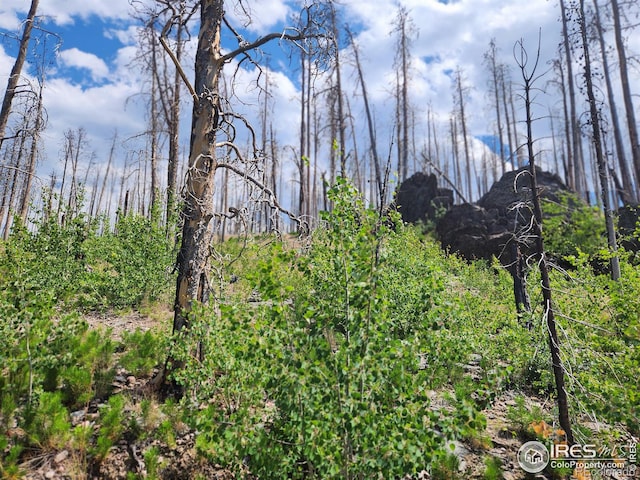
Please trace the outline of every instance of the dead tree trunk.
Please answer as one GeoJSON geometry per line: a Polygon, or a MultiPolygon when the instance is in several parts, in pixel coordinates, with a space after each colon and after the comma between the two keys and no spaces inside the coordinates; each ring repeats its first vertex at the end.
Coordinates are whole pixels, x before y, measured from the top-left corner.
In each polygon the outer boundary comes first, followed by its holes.
{"type": "Polygon", "coordinates": [[[5,223],[3,239],[6,241],[9,236],[13,222],[14,206],[15,200],[18,193],[20,173],[22,169],[21,165],[24,154],[26,143],[29,119],[25,118],[24,122],[25,130],[20,136],[20,141],[15,143],[13,150],[13,156],[11,169],[9,171],[11,175],[11,180],[7,180],[7,188],[2,204],[7,213],[7,219],[5,223]]]}
{"type": "Polygon", "coordinates": [[[499,80],[502,98],[502,107],[504,111],[506,132],[508,145],[509,159],[513,167],[517,165],[517,141],[512,140],[512,135],[510,123],[510,117],[507,99],[507,91],[506,86],[508,75],[507,67],[504,65],[500,65],[499,80]]]}
{"type": "Polygon", "coordinates": [[[460,119],[460,123],[462,130],[461,134],[462,134],[465,158],[466,181],[467,185],[467,198],[472,198],[471,163],[471,159],[467,131],[467,126],[465,110],[464,90],[462,84],[462,74],[459,68],[456,73],[456,88],[460,119]]]}
{"type": "Polygon", "coordinates": [[[26,57],[31,34],[39,2],[39,0],[31,0],[31,6],[24,24],[23,34],[20,43],[17,57],[10,73],[7,86],[0,111],[0,147],[2,146],[11,109],[12,102],[15,95],[19,80],[26,57]]]}
{"type": "MultiPolygon", "coordinates": [[[[152,73],[152,79],[150,97],[150,129],[149,133],[150,139],[150,148],[151,188],[150,207],[149,211],[152,212],[156,209],[159,195],[158,169],[159,141],[158,101],[159,87],[156,74],[152,73]]],[[[158,67],[156,61],[157,57],[156,46],[156,42],[152,39],[151,43],[152,49],[151,58],[152,56],[152,67],[155,73],[158,67]]]]}
{"type": "Polygon", "coordinates": [[[604,29],[601,20],[600,11],[597,0],[594,3],[595,22],[602,61],[602,71],[605,81],[614,138],[616,155],[622,183],[622,187],[619,191],[620,196],[625,204],[632,204],[636,202],[636,197],[632,173],[627,162],[622,135],[622,129],[620,125],[611,77],[604,34],[604,29]]]}
{"type": "Polygon", "coordinates": [[[402,74],[401,97],[402,129],[402,138],[401,142],[402,148],[402,169],[400,173],[400,178],[402,182],[408,178],[408,165],[409,161],[408,157],[409,147],[408,115],[409,111],[408,98],[408,66],[409,60],[407,34],[407,13],[403,12],[400,26],[401,32],[400,45],[401,43],[401,68],[402,74]]]}
{"type": "Polygon", "coordinates": [[[516,45],[516,60],[521,71],[524,84],[524,93],[527,136],[527,150],[533,207],[534,220],[532,226],[535,242],[536,253],[540,272],[543,301],[550,349],[557,396],[559,422],[566,435],[568,444],[573,445],[574,441],[569,414],[568,401],[564,378],[564,366],[561,358],[555,318],[555,309],[552,299],[552,294],[548,262],[544,245],[542,212],[536,174],[536,158],[532,130],[533,121],[531,91],[536,79],[536,70],[539,59],[539,47],[535,62],[530,72],[528,71],[527,60],[528,56],[521,40],[516,45]]]}
{"type": "Polygon", "coordinates": [[[610,261],[611,269],[611,276],[613,280],[618,280],[621,276],[619,261],[617,254],[617,246],[616,235],[611,206],[609,170],[604,156],[601,135],[599,112],[599,106],[596,101],[592,77],[589,46],[587,36],[584,4],[584,0],[580,0],[579,7],[579,21],[582,44],[584,64],[584,76],[590,112],[590,123],[592,127],[592,136],[601,190],[601,198],[605,216],[607,234],[609,251],[612,256],[610,261]]]}
{"type": "Polygon", "coordinates": [[[489,46],[489,51],[485,53],[485,60],[487,63],[491,77],[491,86],[495,104],[496,120],[496,126],[498,135],[499,149],[499,155],[501,162],[501,175],[505,175],[506,162],[503,138],[503,128],[501,114],[500,89],[500,66],[497,62],[497,48],[495,39],[491,39],[489,46]]]}
{"type": "Polygon", "coordinates": [[[571,153],[567,160],[570,174],[568,185],[587,200],[586,183],[584,172],[584,162],[581,153],[581,147],[580,128],[577,113],[574,76],[573,73],[573,57],[571,53],[571,45],[569,27],[569,13],[564,0],[560,0],[560,4],[563,28],[563,47],[567,71],[566,80],[568,88],[568,92],[570,136],[567,140],[571,145],[570,151],[571,153]]]}
{"type": "Polygon", "coordinates": [[[345,114],[342,81],[340,54],[340,49],[338,43],[339,28],[337,24],[335,7],[333,3],[330,4],[331,14],[331,18],[333,33],[333,37],[335,44],[335,65],[334,70],[336,75],[335,80],[337,115],[336,122],[338,133],[339,153],[340,176],[344,178],[348,176],[346,161],[346,138],[345,114]]]}
{"type": "Polygon", "coordinates": [[[352,34],[349,30],[347,31],[353,49],[358,77],[362,93],[367,122],[370,147],[375,175],[376,197],[379,203],[378,205],[381,209],[384,204],[382,178],[379,155],[378,156],[375,128],[368,99],[365,81],[360,61],[358,47],[355,45],[352,34]]]}
{"type": "MultiPolygon", "coordinates": [[[[222,29],[225,25],[233,34],[237,33],[224,18],[224,0],[200,0],[200,21],[195,66],[195,78],[193,86],[183,77],[194,101],[192,113],[191,140],[182,211],[183,220],[181,242],[177,260],[177,274],[174,307],[173,334],[189,329],[189,315],[195,303],[208,304],[210,287],[209,282],[209,258],[212,239],[211,221],[215,214],[214,190],[217,170],[223,168],[230,170],[256,186],[266,194],[274,208],[281,210],[270,190],[260,182],[249,176],[247,172],[218,157],[218,153],[223,151],[239,159],[240,164],[246,163],[230,131],[234,130],[232,123],[234,118],[241,118],[248,129],[253,132],[249,124],[238,115],[226,110],[229,102],[222,101],[221,75],[225,64],[237,57],[246,55],[268,42],[276,39],[301,41],[305,34],[272,33],[248,43],[237,34],[238,45],[236,49],[222,49],[222,29]],[[232,136],[223,137],[224,132],[232,136]],[[224,103],[225,111],[220,110],[224,103]]],[[[169,392],[172,388],[179,397],[183,391],[177,383],[167,384],[167,373],[182,367],[182,362],[170,357],[166,367],[158,377],[159,383],[169,392]]],[[[197,345],[193,356],[201,359],[203,355],[200,339],[196,337],[197,345]]],[[[183,72],[173,53],[163,44],[179,71],[183,72]]]]}
{"type": "Polygon", "coordinates": [[[620,77],[627,122],[629,137],[634,168],[635,172],[636,186],[639,196],[640,194],[640,142],[636,120],[635,113],[630,85],[625,45],[622,36],[622,28],[620,16],[620,8],[618,0],[611,0],[611,9],[614,22],[614,33],[620,73],[620,77]]]}
{"type": "Polygon", "coordinates": [[[209,227],[214,211],[213,198],[214,180],[217,167],[216,148],[216,133],[220,119],[219,102],[219,83],[222,66],[221,37],[221,27],[224,13],[223,0],[203,0],[201,7],[200,29],[195,64],[194,103],[192,115],[192,131],[183,212],[182,242],[178,256],[178,273],[174,306],[175,310],[173,328],[174,333],[188,326],[188,314],[194,301],[207,302],[209,289],[207,272],[211,234],[209,227]]]}
{"type": "MultiPolygon", "coordinates": [[[[180,157],[179,152],[180,147],[179,140],[181,103],[180,99],[181,93],[181,77],[177,68],[174,75],[173,87],[172,92],[173,96],[171,101],[169,121],[169,149],[167,179],[167,208],[166,212],[167,220],[167,225],[169,225],[170,219],[174,216],[174,212],[178,187],[177,175],[180,157]]],[[[183,45],[183,20],[177,25],[176,42],[176,57],[179,63],[182,57],[183,45]]]]}
{"type": "Polygon", "coordinates": [[[100,213],[100,208],[102,207],[102,203],[106,186],[110,173],[116,146],[117,136],[117,132],[115,132],[113,138],[106,169],[105,176],[104,176],[97,201],[96,210],[96,215],[100,213]]]}
{"type": "Polygon", "coordinates": [[[42,112],[43,109],[42,94],[43,89],[41,84],[40,87],[37,102],[36,111],[36,115],[31,142],[31,148],[29,157],[29,161],[27,173],[27,177],[25,181],[25,185],[23,189],[20,210],[20,217],[23,222],[26,222],[29,206],[29,202],[31,195],[31,191],[33,180],[35,175],[37,160],[39,135],[42,128],[42,121],[43,123],[42,112]]]}

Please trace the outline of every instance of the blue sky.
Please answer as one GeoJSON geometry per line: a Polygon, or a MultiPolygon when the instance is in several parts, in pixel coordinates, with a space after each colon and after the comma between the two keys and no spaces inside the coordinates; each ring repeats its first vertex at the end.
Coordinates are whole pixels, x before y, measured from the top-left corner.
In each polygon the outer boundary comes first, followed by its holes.
{"type": "MultiPolygon", "coordinates": [[[[513,43],[521,39],[534,51],[540,29],[542,30],[541,63],[543,70],[554,56],[560,37],[557,6],[554,0],[459,0],[452,2],[437,0],[345,0],[340,22],[357,25],[356,36],[373,110],[384,140],[389,140],[384,129],[392,122],[395,38],[391,24],[399,2],[408,9],[416,31],[411,47],[412,54],[410,95],[419,135],[425,137],[427,110],[431,110],[442,123],[443,134],[453,107],[451,71],[461,68],[467,87],[467,113],[474,154],[478,159],[496,150],[491,138],[494,132],[493,115],[487,97],[488,74],[483,64],[483,56],[492,38],[496,39],[501,60],[514,68],[513,75],[517,78],[512,52],[513,43]]],[[[114,130],[130,143],[122,146],[121,154],[137,142],[147,123],[143,96],[145,80],[139,67],[135,66],[137,21],[132,20],[129,0],[41,0],[40,7],[44,27],[62,37],[60,49],[47,74],[45,100],[49,119],[39,171],[44,176],[60,169],[60,153],[63,131],[84,127],[89,135],[88,148],[95,156],[94,168],[104,162],[114,130]]],[[[279,55],[271,60],[273,109],[278,112],[277,130],[280,146],[296,145],[298,126],[298,67],[279,55]]],[[[281,31],[293,7],[285,0],[244,0],[254,13],[254,22],[243,29],[248,39],[271,31],[281,31]]],[[[0,5],[0,32],[20,34],[20,23],[29,8],[29,0],[1,0],[0,5]]],[[[237,82],[237,104],[256,119],[257,91],[250,86],[256,72],[242,70],[237,82]]],[[[363,111],[349,52],[343,52],[343,72],[354,116],[361,119],[363,111]]],[[[0,42],[0,88],[4,89],[16,47],[6,38],[0,42]]],[[[557,94],[550,91],[540,95],[541,114],[546,114],[548,107],[559,109],[557,94]]],[[[227,11],[236,24],[242,25],[244,20],[234,2],[229,2],[227,11]]],[[[188,130],[190,106],[185,105],[183,131],[188,130]]],[[[548,129],[546,123],[538,127],[543,147],[548,129]]],[[[365,125],[360,125],[361,145],[366,142],[365,125]]],[[[632,46],[640,50],[640,40],[631,40],[632,46]]],[[[27,76],[35,74],[31,64],[27,76]]]]}

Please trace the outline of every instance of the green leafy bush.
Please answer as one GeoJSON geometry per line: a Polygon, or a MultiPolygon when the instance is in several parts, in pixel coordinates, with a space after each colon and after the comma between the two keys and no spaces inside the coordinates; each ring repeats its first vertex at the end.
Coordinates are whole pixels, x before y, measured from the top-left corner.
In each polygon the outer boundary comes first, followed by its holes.
{"type": "MultiPolygon", "coordinates": [[[[208,406],[192,415],[193,426],[198,430],[197,447],[203,454],[242,473],[247,467],[254,475],[287,478],[390,478],[421,470],[446,452],[446,439],[464,435],[473,412],[460,418],[429,408],[430,370],[419,368],[421,348],[419,331],[425,323],[415,306],[443,288],[440,281],[411,293],[411,305],[393,310],[388,294],[393,281],[384,270],[396,253],[391,239],[396,235],[374,211],[367,209],[354,188],[343,179],[329,193],[335,209],[324,216],[324,227],[316,232],[308,254],[299,257],[278,247],[259,267],[259,285],[264,302],[251,310],[222,304],[214,321],[206,311],[194,311],[190,331],[183,339],[182,358],[190,364],[178,378],[201,401],[208,398],[208,406]],[[188,362],[193,347],[188,338],[204,340],[205,363],[188,362]],[[410,311],[406,319],[395,317],[410,311]]],[[[423,304],[423,311],[429,311],[429,302],[423,304]]],[[[473,404],[467,404],[468,412],[474,410],[473,404]]]]}
{"type": "Polygon", "coordinates": [[[604,215],[598,207],[586,205],[572,194],[567,193],[560,196],[560,203],[545,201],[542,207],[544,212],[544,234],[545,246],[548,253],[562,260],[582,252],[592,258],[596,258],[599,252],[607,246],[604,215]]]}
{"type": "Polygon", "coordinates": [[[59,223],[56,217],[43,218],[38,220],[33,231],[29,231],[18,222],[14,227],[8,242],[4,243],[0,261],[0,272],[6,281],[19,281],[52,296],[55,302],[91,309],[118,308],[138,306],[145,300],[153,301],[162,298],[171,288],[171,270],[175,258],[173,242],[166,238],[166,229],[160,226],[156,216],[150,219],[137,215],[128,215],[119,218],[113,230],[98,234],[99,219],[90,221],[82,213],[74,216],[66,214],[64,223],[59,223]]]}
{"type": "Polygon", "coordinates": [[[94,308],[120,308],[140,305],[143,300],[155,301],[166,295],[173,284],[169,280],[175,256],[172,243],[166,239],[166,229],[160,226],[155,218],[150,219],[137,215],[128,215],[119,218],[113,233],[109,232],[99,236],[95,236],[88,242],[86,262],[89,268],[83,277],[80,299],[83,305],[94,308]]]}

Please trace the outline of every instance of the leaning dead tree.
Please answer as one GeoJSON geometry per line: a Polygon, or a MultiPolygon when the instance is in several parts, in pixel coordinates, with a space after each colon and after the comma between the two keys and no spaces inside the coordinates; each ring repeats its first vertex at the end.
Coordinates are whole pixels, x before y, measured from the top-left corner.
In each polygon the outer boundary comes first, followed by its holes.
{"type": "MultiPolygon", "coordinates": [[[[282,209],[269,188],[249,173],[250,166],[263,154],[258,148],[254,131],[247,120],[233,111],[222,82],[223,72],[228,65],[237,70],[247,64],[259,68],[257,54],[260,48],[273,41],[293,43],[301,48],[307,48],[311,38],[321,38],[317,12],[311,6],[303,9],[299,26],[286,28],[283,32],[271,33],[256,39],[247,41],[225,16],[225,0],[200,0],[200,20],[197,51],[195,61],[195,80],[191,85],[178,61],[176,65],[193,99],[190,151],[183,195],[181,243],[177,260],[177,274],[173,329],[174,334],[189,328],[189,313],[196,302],[206,304],[210,298],[209,259],[213,233],[210,223],[216,215],[214,197],[217,171],[223,169],[238,174],[263,191],[267,201],[272,208],[288,215],[302,227],[300,220],[290,212],[282,209]],[[242,129],[247,132],[253,158],[248,158],[236,143],[237,132],[242,129]],[[235,38],[234,46],[223,45],[223,39],[235,38]]],[[[181,363],[170,360],[161,377],[164,388],[173,387],[177,395],[182,394],[179,385],[166,383],[168,370],[182,367],[181,363]]],[[[199,341],[195,356],[203,357],[199,341]]],[[[169,56],[175,61],[176,57],[163,43],[169,56]]],[[[244,1],[237,6],[244,8],[244,1]]]]}
{"type": "Polygon", "coordinates": [[[535,244],[534,249],[541,277],[541,282],[544,312],[547,330],[557,397],[559,422],[566,435],[566,439],[569,445],[573,445],[574,441],[569,414],[568,400],[564,376],[564,365],[561,357],[555,317],[555,309],[552,299],[552,293],[549,272],[549,264],[544,244],[542,211],[541,206],[540,193],[537,181],[536,162],[532,129],[533,120],[532,107],[534,101],[532,97],[533,85],[539,77],[536,72],[538,66],[540,53],[539,46],[533,66],[529,69],[529,59],[522,40],[514,45],[514,57],[522,74],[524,95],[525,113],[525,120],[527,131],[526,146],[529,163],[529,170],[533,209],[533,216],[531,224],[532,232],[535,244]]]}

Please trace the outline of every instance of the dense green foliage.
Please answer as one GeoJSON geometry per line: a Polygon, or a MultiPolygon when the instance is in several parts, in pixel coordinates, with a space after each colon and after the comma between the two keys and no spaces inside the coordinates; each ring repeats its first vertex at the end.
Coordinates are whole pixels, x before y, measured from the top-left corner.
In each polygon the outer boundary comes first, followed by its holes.
{"type": "MultiPolygon", "coordinates": [[[[429,392],[446,376],[434,377],[430,369],[420,369],[421,345],[419,327],[422,322],[417,312],[402,312],[414,318],[398,318],[400,304],[392,301],[400,294],[394,278],[387,275],[396,271],[392,230],[381,222],[374,211],[366,209],[351,186],[342,182],[329,193],[335,206],[332,214],[325,216],[325,226],[317,231],[309,251],[302,256],[276,248],[254,275],[265,303],[252,311],[222,304],[220,317],[207,329],[208,320],[197,333],[205,337],[207,355],[201,377],[192,376],[200,364],[188,368],[183,380],[199,397],[220,399],[195,416],[195,426],[201,433],[198,439],[199,449],[214,460],[242,470],[244,461],[252,473],[273,478],[369,478],[397,476],[425,468],[435,459],[446,456],[446,441],[473,432],[468,428],[478,415],[471,402],[456,402],[453,413],[430,408],[429,392]],[[220,372],[219,378],[211,385],[210,371],[220,372]]],[[[421,303],[432,293],[431,283],[415,283],[415,290],[408,293],[412,302],[421,303]]]]}
{"type": "MultiPolygon", "coordinates": [[[[62,226],[44,221],[34,233],[17,226],[11,238],[0,247],[0,369],[0,473],[9,479],[20,474],[19,464],[39,451],[72,450],[82,470],[96,472],[117,443],[154,439],[174,449],[179,432],[191,427],[199,454],[211,463],[222,465],[242,476],[250,473],[265,478],[398,478],[427,468],[435,479],[456,476],[458,460],[448,447],[453,440],[483,439],[486,421],[482,413],[505,389],[552,399],[554,390],[537,272],[532,268],[527,282],[534,310],[524,319],[515,315],[511,277],[499,264],[469,263],[443,253],[436,243],[413,228],[369,210],[351,184],[341,181],[329,191],[334,208],[307,242],[277,241],[264,237],[237,239],[216,246],[217,286],[209,306],[196,306],[190,316],[190,329],[173,340],[154,332],[132,331],[113,341],[109,332],[89,329],[81,314],[84,308],[139,307],[171,290],[172,245],[156,222],[133,216],[121,218],[113,233],[100,234],[80,216],[62,226]],[[185,386],[185,397],[178,403],[113,393],[111,389],[117,367],[138,376],[146,376],[165,359],[169,344],[173,358],[187,362],[173,377],[185,386]],[[71,413],[87,408],[98,403],[96,428],[74,422],[71,413]],[[201,363],[191,355],[196,342],[202,342],[205,355],[201,363]],[[238,282],[226,282],[234,274],[238,282]]],[[[624,261],[620,283],[593,271],[591,251],[580,243],[594,229],[590,212],[571,219],[585,224],[585,233],[561,233],[566,224],[549,225],[549,233],[567,241],[563,256],[573,269],[551,273],[573,421],[578,424],[591,415],[639,435],[640,419],[637,373],[640,369],[640,268],[624,261]]],[[[156,443],[141,451],[150,478],[162,478],[163,463],[156,443]]],[[[527,412],[520,402],[512,420],[514,430],[526,430],[531,422],[554,412],[527,412]]],[[[485,456],[485,478],[501,478],[500,459],[485,456]]]]}
{"type": "Polygon", "coordinates": [[[158,300],[169,291],[171,271],[175,257],[173,245],[167,241],[165,229],[159,226],[157,219],[149,219],[134,215],[121,216],[112,230],[98,234],[98,221],[90,222],[81,214],[74,217],[68,216],[65,224],[61,225],[53,216],[38,222],[31,232],[19,224],[14,227],[10,241],[3,246],[4,250],[0,260],[0,275],[8,282],[19,281],[41,291],[54,296],[55,301],[88,309],[118,308],[139,306],[143,300],[158,300]]]}
{"type": "Polygon", "coordinates": [[[595,257],[607,246],[604,216],[598,207],[585,205],[582,200],[569,193],[564,193],[560,198],[560,202],[553,202],[547,199],[543,201],[542,207],[544,211],[544,231],[545,247],[551,255],[564,260],[582,253],[595,257]]]}

